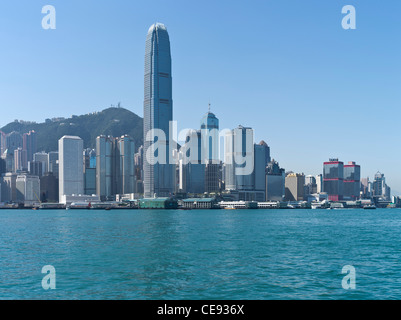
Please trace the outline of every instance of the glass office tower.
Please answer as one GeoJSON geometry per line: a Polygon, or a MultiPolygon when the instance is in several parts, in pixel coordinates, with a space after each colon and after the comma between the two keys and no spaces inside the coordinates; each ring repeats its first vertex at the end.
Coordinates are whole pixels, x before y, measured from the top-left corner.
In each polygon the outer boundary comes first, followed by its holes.
{"type": "Polygon", "coordinates": [[[173,195],[175,187],[175,165],[170,164],[171,151],[169,143],[169,125],[172,120],[172,110],[173,106],[172,95],[172,84],[171,61],[170,45],[169,36],[166,28],[163,24],[157,23],[150,27],[148,33],[146,42],[145,63],[144,88],[144,193],[145,197],[152,197],[156,195],[160,197],[173,195]],[[164,159],[164,164],[160,163],[152,164],[155,157],[159,156],[159,154],[147,151],[156,140],[159,145],[164,145],[166,148],[166,159],[164,159]],[[149,142],[146,138],[152,129],[159,129],[163,131],[165,136],[156,138],[153,134],[149,142]]]}

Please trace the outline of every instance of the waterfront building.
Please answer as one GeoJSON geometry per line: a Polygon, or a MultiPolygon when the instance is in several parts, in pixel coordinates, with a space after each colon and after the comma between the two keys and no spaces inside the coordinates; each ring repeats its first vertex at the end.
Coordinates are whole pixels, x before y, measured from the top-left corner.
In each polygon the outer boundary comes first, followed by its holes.
{"type": "Polygon", "coordinates": [[[179,192],[182,192],[192,194],[201,194],[205,192],[205,165],[202,161],[202,148],[201,131],[191,130],[187,132],[185,144],[181,148],[178,153],[178,174],[179,192]]]}
{"type": "Polygon", "coordinates": [[[59,141],[59,198],[61,202],[64,195],[82,195],[84,191],[83,163],[82,159],[83,147],[83,141],[80,137],[74,136],[63,136],[59,141]]]}
{"type": "Polygon", "coordinates": [[[103,135],[96,138],[96,193],[103,202],[117,192],[113,188],[113,160],[114,138],[110,136],[103,136],[103,135]]]}
{"type": "Polygon", "coordinates": [[[84,174],[84,194],[87,195],[91,195],[96,194],[96,168],[86,168],[84,174]]]}
{"type": "Polygon", "coordinates": [[[16,179],[16,195],[18,203],[23,203],[27,205],[31,205],[35,203],[40,203],[40,197],[39,199],[40,191],[40,180],[38,176],[33,176],[26,174],[19,174],[16,179]]]}
{"type": "Polygon", "coordinates": [[[222,163],[220,160],[219,164],[211,163],[213,162],[208,162],[205,166],[205,192],[210,194],[211,193],[217,193],[221,192],[222,186],[221,188],[222,172],[222,163]]]}
{"type": "Polygon", "coordinates": [[[273,160],[269,162],[266,168],[266,201],[283,201],[285,194],[285,169],[279,167],[279,163],[273,159],[273,160]]]}
{"type": "Polygon", "coordinates": [[[127,135],[117,138],[109,136],[99,136],[96,140],[96,194],[99,195],[102,201],[111,200],[118,194],[129,194],[134,193],[136,189],[134,163],[135,147],[134,140],[127,135]]]}
{"type": "Polygon", "coordinates": [[[88,207],[94,203],[99,203],[101,198],[97,195],[85,195],[79,194],[65,195],[66,194],[62,195],[59,202],[67,206],[69,206],[74,203],[77,204],[83,205],[83,207],[88,207]]]}
{"type": "Polygon", "coordinates": [[[265,197],[266,187],[266,168],[269,162],[270,158],[270,152],[269,148],[265,142],[262,141],[258,144],[254,144],[254,170],[253,175],[254,189],[256,193],[255,201],[265,201],[266,195],[265,197]]]}
{"type": "Polygon", "coordinates": [[[14,202],[14,204],[17,200],[16,183],[16,181],[18,174],[12,172],[8,172],[4,174],[3,173],[2,179],[1,196],[2,202],[14,202]]]}
{"type": "Polygon", "coordinates": [[[386,180],[384,174],[377,172],[375,175],[374,180],[372,184],[372,195],[376,202],[378,200],[390,201],[391,199],[391,191],[390,187],[386,184],[386,180]]]}
{"type": "Polygon", "coordinates": [[[342,162],[337,159],[331,159],[327,162],[324,162],[323,171],[323,191],[327,193],[330,201],[341,201],[343,198],[343,184],[344,170],[344,166],[343,162],[342,162]]]}
{"type": "Polygon", "coordinates": [[[41,202],[59,203],[59,186],[58,177],[56,177],[52,172],[48,172],[46,173],[40,177],[40,198],[41,202]]]}
{"type": "MultiPolygon", "coordinates": [[[[261,190],[255,190],[255,147],[253,141],[253,129],[240,126],[226,133],[225,138],[225,191],[233,196],[238,192],[238,200],[250,201],[254,201],[258,199],[264,199],[265,195],[265,189],[261,190]]],[[[264,153],[258,151],[258,157],[257,161],[258,167],[257,171],[261,173],[261,164],[265,163],[264,153]]],[[[261,183],[257,186],[260,187],[265,183],[261,183]]]]}
{"type": "Polygon", "coordinates": [[[160,197],[162,198],[147,198],[141,199],[138,201],[138,205],[140,209],[177,209],[178,207],[178,202],[176,199],[172,198],[164,197],[160,197]]]}
{"type": "Polygon", "coordinates": [[[304,199],[304,192],[305,178],[304,174],[292,173],[290,173],[286,175],[285,182],[285,200],[288,201],[303,201],[304,199]]]}
{"type": "Polygon", "coordinates": [[[120,184],[117,189],[119,194],[130,194],[135,192],[135,168],[134,164],[135,150],[135,144],[133,139],[129,135],[124,135],[117,140],[118,145],[117,145],[119,160],[119,170],[118,174],[120,177],[120,184]]]}
{"type": "Polygon", "coordinates": [[[361,171],[361,167],[354,162],[350,162],[346,165],[344,165],[344,176],[343,185],[344,195],[344,199],[351,200],[355,200],[360,198],[361,183],[360,179],[361,171]]]}
{"type": "Polygon", "coordinates": [[[144,188],[145,197],[164,196],[169,196],[173,194],[175,189],[175,165],[171,164],[170,158],[172,155],[172,146],[170,146],[170,123],[173,117],[172,82],[171,56],[169,35],[165,26],[160,23],[156,23],[149,28],[146,41],[145,60],[144,91],[144,188]],[[161,146],[165,146],[166,150],[166,158],[161,160],[165,162],[153,164],[154,160],[154,153],[148,151],[157,138],[152,133],[154,129],[158,129],[164,132],[164,137],[158,137],[157,143],[161,146]],[[150,134],[149,140],[145,138],[150,134]]]}

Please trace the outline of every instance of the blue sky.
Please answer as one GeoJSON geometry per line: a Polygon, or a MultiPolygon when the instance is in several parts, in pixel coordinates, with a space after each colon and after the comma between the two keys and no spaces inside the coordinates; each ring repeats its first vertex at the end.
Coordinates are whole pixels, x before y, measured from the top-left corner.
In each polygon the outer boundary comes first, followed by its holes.
{"type": "Polygon", "coordinates": [[[398,146],[400,132],[401,74],[401,18],[401,1],[355,0],[276,0],[272,1],[180,0],[130,1],[60,0],[1,0],[0,8],[0,127],[15,119],[43,121],[47,118],[98,111],[118,102],[139,115],[143,116],[143,68],[146,33],[151,24],[162,21],[167,27],[170,35],[173,63],[174,117],[180,128],[197,128],[210,100],[213,112],[219,117],[221,128],[233,128],[240,124],[254,128],[257,142],[263,139],[270,145],[272,156],[287,170],[312,174],[321,174],[323,162],[335,156],[344,162],[355,161],[362,166],[362,175],[371,177],[379,170],[384,173],[393,190],[401,190],[400,152],[398,146]],[[57,30],[42,30],[42,6],[52,4],[57,11],[57,30]],[[346,5],[355,5],[357,17],[357,30],[343,30],[341,8],[346,5]]]}

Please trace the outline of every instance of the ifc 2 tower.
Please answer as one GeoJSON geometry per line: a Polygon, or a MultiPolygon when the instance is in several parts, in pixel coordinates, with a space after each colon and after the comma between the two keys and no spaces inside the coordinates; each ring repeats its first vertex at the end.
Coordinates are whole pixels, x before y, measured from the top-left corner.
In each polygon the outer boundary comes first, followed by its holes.
{"type": "Polygon", "coordinates": [[[169,142],[169,125],[172,120],[173,116],[171,57],[169,36],[166,27],[160,23],[156,23],[150,27],[147,35],[145,55],[144,94],[144,183],[144,197],[166,197],[170,196],[174,193],[175,185],[175,166],[170,163],[171,152],[169,142]],[[158,151],[147,150],[157,141],[159,146],[165,145],[166,154],[165,163],[154,163],[155,157],[159,157],[158,151]],[[165,133],[163,137],[153,137],[147,141],[148,132],[156,129],[165,133]]]}

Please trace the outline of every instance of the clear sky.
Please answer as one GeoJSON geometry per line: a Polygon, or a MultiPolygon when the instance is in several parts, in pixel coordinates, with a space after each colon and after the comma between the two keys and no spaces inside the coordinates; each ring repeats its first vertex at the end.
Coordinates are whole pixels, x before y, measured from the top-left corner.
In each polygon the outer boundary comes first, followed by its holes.
{"type": "Polygon", "coordinates": [[[173,82],[174,116],[179,128],[199,128],[199,122],[211,102],[213,111],[220,120],[220,128],[233,128],[240,124],[254,128],[256,141],[264,140],[270,145],[272,156],[287,170],[309,174],[321,174],[324,160],[335,157],[345,162],[354,161],[361,165],[363,176],[372,178],[378,170],[384,173],[390,186],[398,194],[401,189],[400,149],[397,145],[401,130],[401,0],[276,0],[250,1],[224,0],[163,0],[143,1],[121,0],[1,0],[0,6],[0,127],[15,119],[43,122],[47,118],[98,111],[117,103],[143,117],[143,82],[145,41],[148,28],[155,22],[165,23],[170,35],[173,64],[173,82]],[[356,7],[357,30],[344,30],[340,24],[344,15],[340,12],[345,4],[356,7]],[[56,8],[57,30],[42,30],[43,5],[52,5],[56,8]]]}

